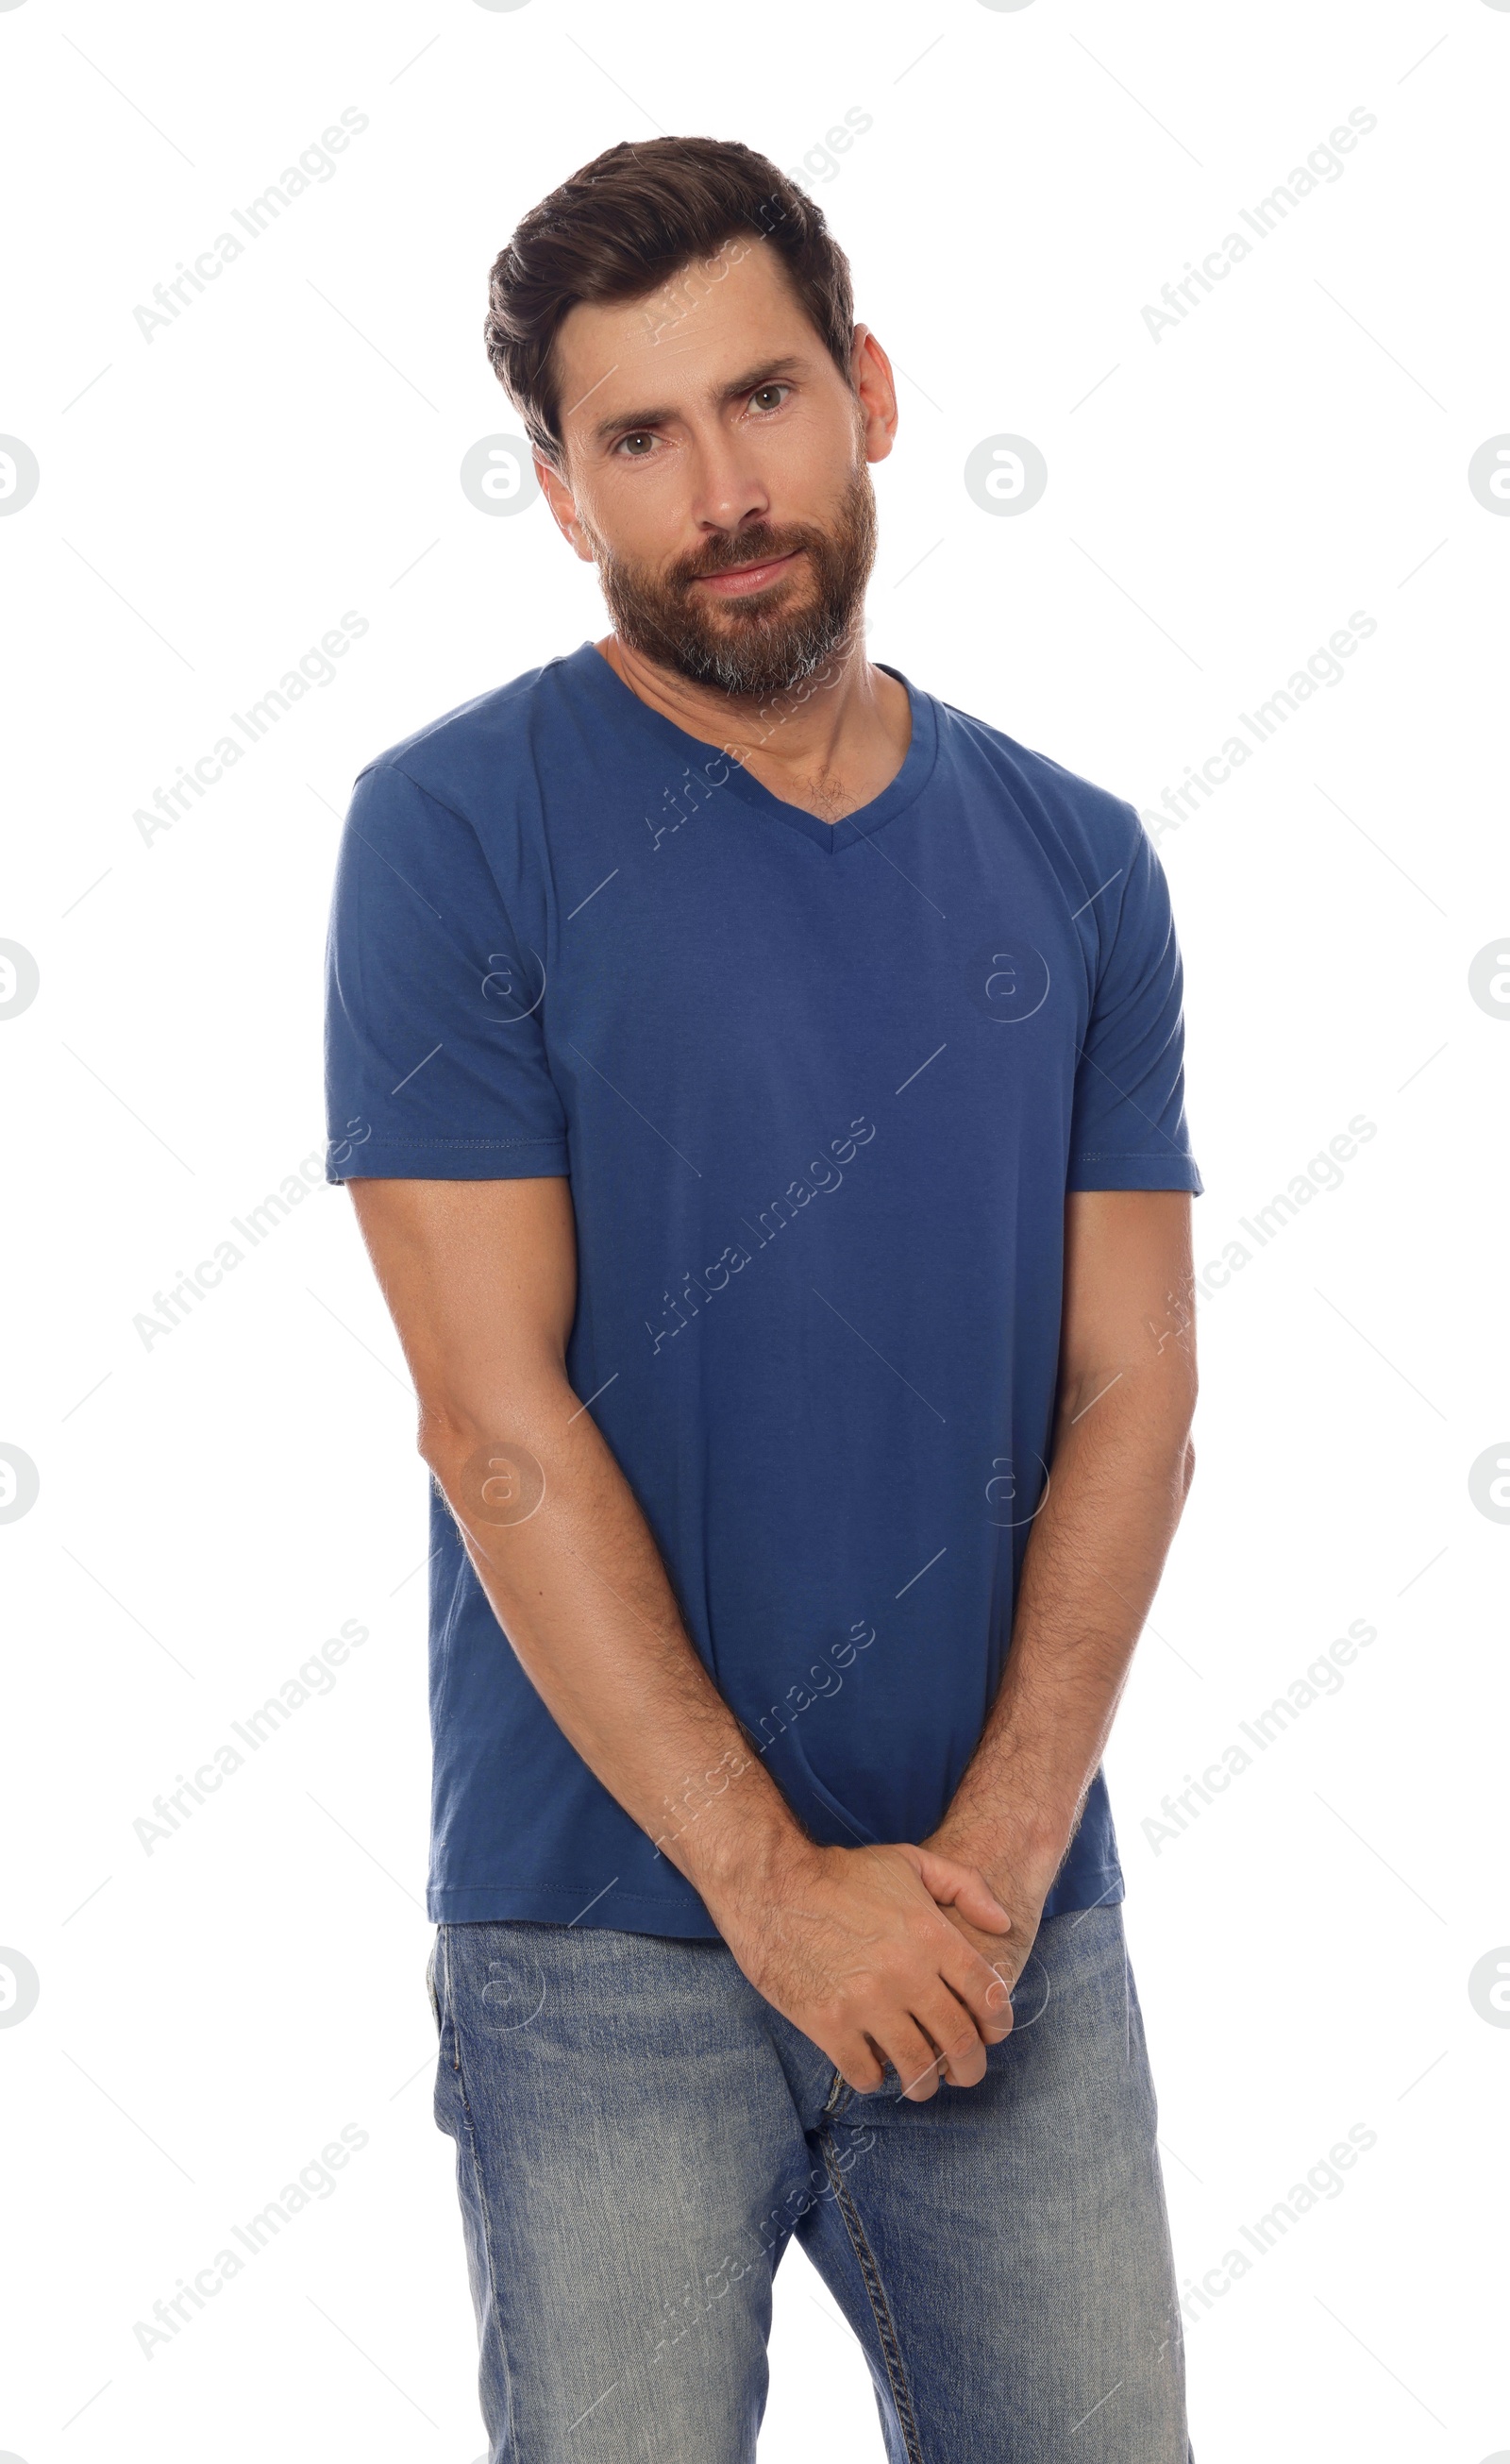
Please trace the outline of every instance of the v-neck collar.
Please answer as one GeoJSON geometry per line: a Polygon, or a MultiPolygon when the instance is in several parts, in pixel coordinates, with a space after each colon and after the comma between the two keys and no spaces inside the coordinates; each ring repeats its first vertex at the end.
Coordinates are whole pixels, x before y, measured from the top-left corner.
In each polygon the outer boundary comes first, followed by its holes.
{"type": "Polygon", "coordinates": [[[873,834],[912,804],[930,779],[937,754],[938,728],[935,700],[887,663],[874,662],[905,687],[911,713],[911,740],[899,771],[876,798],[833,824],[775,795],[744,766],[729,759],[718,745],[687,733],[638,697],[590,639],[560,662],[615,725],[635,724],[682,766],[725,774],[712,782],[726,786],[754,810],[797,829],[821,851],[834,856],[873,834]]]}

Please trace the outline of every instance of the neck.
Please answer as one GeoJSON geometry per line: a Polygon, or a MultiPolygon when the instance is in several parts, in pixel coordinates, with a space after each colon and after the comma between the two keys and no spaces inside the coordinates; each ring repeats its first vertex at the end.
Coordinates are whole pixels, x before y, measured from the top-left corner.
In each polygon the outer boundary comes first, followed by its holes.
{"type": "Polygon", "coordinates": [[[856,631],[803,683],[764,696],[728,694],[697,684],[646,657],[612,632],[595,646],[636,696],[688,734],[719,746],[790,802],[849,809],[874,792],[878,771],[893,775],[910,740],[910,710],[905,687],[866,658],[862,636],[856,631]]]}

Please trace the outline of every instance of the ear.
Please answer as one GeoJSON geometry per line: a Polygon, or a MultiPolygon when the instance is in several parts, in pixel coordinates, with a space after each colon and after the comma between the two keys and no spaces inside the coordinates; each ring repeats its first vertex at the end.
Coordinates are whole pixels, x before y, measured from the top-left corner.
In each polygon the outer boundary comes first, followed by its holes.
{"type": "Polygon", "coordinates": [[[539,486],[558,528],[581,561],[592,561],[592,553],[583,537],[573,495],[566,481],[555,465],[536,454],[534,458],[534,467],[539,486]]]}
{"type": "Polygon", "coordinates": [[[872,331],[862,323],[856,325],[851,356],[851,373],[863,422],[866,461],[876,462],[889,455],[897,429],[899,413],[891,363],[872,331]]]}

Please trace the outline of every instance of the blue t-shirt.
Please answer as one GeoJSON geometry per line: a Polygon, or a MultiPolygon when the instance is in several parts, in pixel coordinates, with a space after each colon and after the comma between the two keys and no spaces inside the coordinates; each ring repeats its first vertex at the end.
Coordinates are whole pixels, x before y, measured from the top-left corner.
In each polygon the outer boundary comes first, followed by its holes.
{"type": "MultiPolygon", "coordinates": [[[[587,642],[409,735],[359,775],[340,848],[328,958],[328,1178],[569,1177],[579,1246],[579,1298],[566,1363],[646,1518],[696,1649],[796,1813],[821,1842],[922,1840],[942,1817],[981,1731],[1003,1668],[1020,1564],[1042,1490],[1055,1408],[1066,1190],[1202,1188],[1184,1126],[1180,961],[1162,867],[1133,807],[910,684],[910,748],[889,786],[835,825],[777,798],[739,763],[646,707],[587,642]]],[[[444,1500],[431,1488],[430,1704],[434,1762],[428,1912],[433,1922],[532,1918],[688,1937],[716,1933],[700,1897],[594,1775],[556,1726],[494,1618],[444,1500]]],[[[1104,1777],[1098,1773],[1045,1913],[1120,1900],[1123,1886],[1104,1777]]],[[[719,1775],[667,1811],[667,1830],[694,1818],[719,1775]]]]}

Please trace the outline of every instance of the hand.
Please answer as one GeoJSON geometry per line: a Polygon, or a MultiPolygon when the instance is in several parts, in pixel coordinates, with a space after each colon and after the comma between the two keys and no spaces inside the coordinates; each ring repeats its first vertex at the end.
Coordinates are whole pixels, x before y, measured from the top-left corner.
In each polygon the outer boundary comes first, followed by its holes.
{"type": "Polygon", "coordinates": [[[883,2085],[885,2061],[891,2061],[907,2097],[919,2102],[934,2095],[941,2077],[957,2086],[976,2084],[986,2072],[986,2048],[1010,2031],[1009,1988],[992,1969],[977,1945],[997,1949],[1013,1920],[972,1867],[908,1843],[828,1849],[804,1840],[787,1849],[776,1872],[720,1892],[714,1919],[744,1973],[763,1995],[823,2051],[857,2093],[871,2093],[883,2085]]]}
{"type": "MultiPolygon", "coordinates": [[[[974,1910],[962,1901],[941,1908],[941,1912],[1008,1989],[1009,1996],[1024,1970],[1039,1927],[1042,1907],[1058,1867],[1058,1857],[1034,1857],[1027,1854],[987,1858],[975,1847],[981,1862],[966,1866],[1009,1912],[1011,1929],[1006,1939],[972,1921],[974,1910]]],[[[925,1854],[955,1865],[970,1853],[964,1840],[952,1839],[946,1825],[940,1827],[924,1849],[925,1854]]],[[[1003,2034],[1009,2033],[1014,2019],[1008,1999],[1003,2034]]]]}

